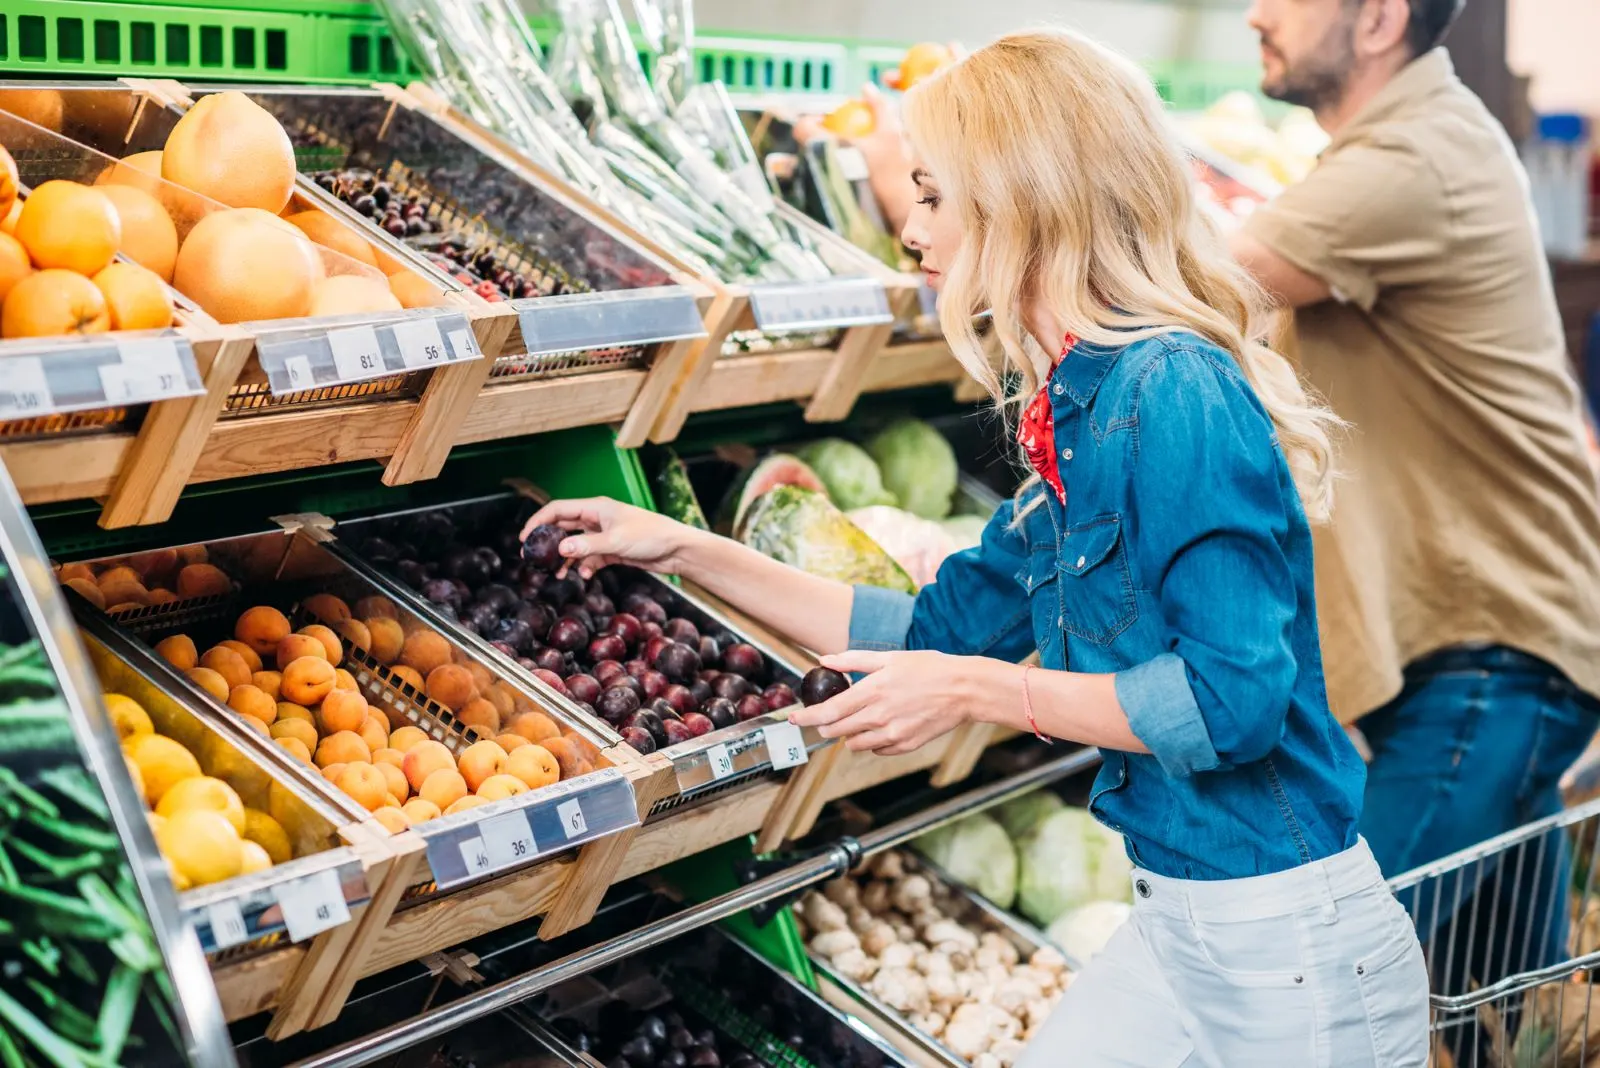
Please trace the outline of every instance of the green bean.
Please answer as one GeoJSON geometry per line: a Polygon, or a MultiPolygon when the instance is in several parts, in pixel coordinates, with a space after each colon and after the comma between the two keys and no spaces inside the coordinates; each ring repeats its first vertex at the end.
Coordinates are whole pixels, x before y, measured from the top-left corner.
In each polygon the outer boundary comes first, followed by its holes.
{"type": "Polygon", "coordinates": [[[21,945],[22,951],[51,976],[56,977],[60,975],[61,952],[46,938],[25,940],[21,945]]]}
{"type": "MultiPolygon", "coordinates": [[[[17,885],[20,881],[17,871],[5,849],[3,843],[0,843],[0,883],[7,885],[17,885]]],[[[20,840],[12,842],[13,847],[22,848],[28,844],[20,840]]]]}
{"type": "Polygon", "coordinates": [[[107,1065],[99,1056],[82,1049],[62,1038],[21,1004],[0,989],[0,1020],[10,1025],[57,1068],[81,1068],[85,1065],[107,1065]]]}
{"type": "MultiPolygon", "coordinates": [[[[64,858],[55,856],[24,840],[19,839],[12,842],[11,846],[27,860],[43,870],[50,879],[59,881],[75,877],[103,866],[106,862],[106,855],[99,851],[92,851],[76,857],[64,858]]],[[[0,847],[0,882],[13,885],[19,881],[2,847],[0,847]]]]}
{"type": "Polygon", "coordinates": [[[98,787],[83,768],[66,766],[46,770],[39,775],[40,780],[53,788],[87,812],[109,822],[111,814],[109,807],[98,787]]]}
{"type": "Polygon", "coordinates": [[[50,987],[30,977],[25,983],[53,1018],[55,1030],[69,1041],[86,1045],[98,1043],[97,1022],[72,1003],[64,1000],[50,987]]]}
{"type": "Polygon", "coordinates": [[[4,1068],[26,1068],[27,1063],[21,1050],[16,1044],[7,1028],[0,1026],[0,1065],[4,1068]]]}
{"type": "Polygon", "coordinates": [[[126,966],[117,966],[107,984],[107,991],[99,1012],[98,1029],[100,1040],[99,1052],[102,1058],[113,1063],[118,1063],[128,1039],[142,986],[142,972],[126,966]]]}
{"type": "Polygon", "coordinates": [[[28,820],[34,827],[78,848],[106,852],[116,851],[120,845],[120,841],[115,834],[99,831],[70,822],[63,818],[35,816],[28,820]]]}
{"type": "MultiPolygon", "coordinates": [[[[54,804],[41,794],[24,783],[17,774],[8,768],[0,766],[0,789],[14,795],[17,800],[26,804],[35,809],[52,817],[58,817],[61,813],[54,804]]],[[[64,715],[64,709],[56,709],[56,715],[64,715]]]]}
{"type": "Polygon", "coordinates": [[[23,886],[10,887],[0,887],[0,902],[9,901],[33,910],[31,918],[43,933],[65,937],[107,940],[122,932],[87,903],[46,889],[23,886]]]}

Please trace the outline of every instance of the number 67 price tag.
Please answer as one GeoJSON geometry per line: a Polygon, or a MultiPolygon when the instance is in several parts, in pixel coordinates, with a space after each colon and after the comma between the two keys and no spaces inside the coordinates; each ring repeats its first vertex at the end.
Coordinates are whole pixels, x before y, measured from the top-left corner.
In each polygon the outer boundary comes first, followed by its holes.
{"type": "Polygon", "coordinates": [[[282,910],[285,925],[291,941],[298,942],[347,922],[350,914],[344,898],[342,885],[337,870],[322,871],[276,888],[276,896],[282,910]]]}

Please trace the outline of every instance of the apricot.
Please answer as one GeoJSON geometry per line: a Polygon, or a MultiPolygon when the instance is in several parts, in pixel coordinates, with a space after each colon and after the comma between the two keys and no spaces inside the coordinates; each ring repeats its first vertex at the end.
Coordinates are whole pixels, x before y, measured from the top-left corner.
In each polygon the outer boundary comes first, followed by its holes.
{"type": "Polygon", "coordinates": [[[456,765],[470,790],[475,792],[485,780],[506,770],[508,757],[505,751],[492,741],[485,740],[474,743],[463,752],[456,765]]]}
{"type": "Polygon", "coordinates": [[[247,683],[233,688],[227,702],[230,708],[242,715],[252,716],[269,725],[276,720],[277,714],[276,702],[264,691],[252,684],[247,683]]]}
{"type": "Polygon", "coordinates": [[[182,568],[177,575],[176,591],[181,599],[221,596],[231,591],[233,585],[227,575],[215,566],[205,563],[193,563],[182,568]]]}
{"type": "Polygon", "coordinates": [[[499,733],[501,726],[501,716],[497,708],[490,702],[482,698],[475,698],[457,713],[457,719],[465,726],[476,728],[487,738],[499,733]]]}
{"type": "MultiPolygon", "coordinates": [[[[314,637],[303,634],[290,634],[281,639],[276,646],[274,655],[280,672],[290,663],[300,658],[316,658],[327,662],[326,648],[321,641],[314,637]]],[[[328,663],[331,675],[332,664],[328,663]]]]}
{"type": "Polygon", "coordinates": [[[583,752],[568,738],[550,738],[538,745],[556,761],[560,779],[572,778],[581,773],[579,768],[589,762],[583,752]]]}
{"type": "Polygon", "coordinates": [[[334,763],[322,768],[321,773],[327,781],[333,782],[340,773],[349,765],[345,763],[334,763]]]}
{"type": "Polygon", "coordinates": [[[198,653],[192,639],[182,633],[165,638],[155,646],[155,651],[171,665],[181,671],[186,671],[198,666],[198,653]]]}
{"type": "Polygon", "coordinates": [[[218,643],[216,647],[229,649],[239,655],[253,674],[262,670],[264,666],[260,657],[246,644],[235,639],[229,639],[218,643]]]}
{"type": "Polygon", "coordinates": [[[227,682],[230,693],[233,687],[249,684],[253,673],[246,662],[235,651],[217,645],[205,652],[200,659],[200,666],[216,672],[227,682]]]}
{"type": "Polygon", "coordinates": [[[336,668],[334,689],[348,692],[359,693],[360,689],[353,675],[343,668],[336,668]]]}
{"type": "Polygon", "coordinates": [[[274,739],[293,739],[299,741],[306,750],[305,759],[309,762],[312,758],[312,752],[318,748],[318,736],[315,728],[309,721],[296,718],[286,718],[280,713],[279,719],[268,729],[274,739]]]}
{"type": "Polygon", "coordinates": [[[374,763],[387,763],[403,771],[404,752],[389,746],[384,746],[373,750],[372,757],[374,763]]]}
{"type": "Polygon", "coordinates": [[[515,713],[515,704],[509,687],[503,682],[496,682],[483,691],[482,697],[494,705],[503,722],[508,721],[515,713]]]}
{"type": "Polygon", "coordinates": [[[177,595],[166,589],[159,588],[150,590],[148,596],[148,604],[153,606],[172,603],[178,600],[177,595]]]}
{"type": "Polygon", "coordinates": [[[401,655],[406,640],[403,629],[397,620],[385,617],[373,616],[364,620],[369,633],[370,642],[367,648],[371,656],[380,663],[386,665],[394,663],[401,655]]]}
{"type": "Polygon", "coordinates": [[[574,730],[568,729],[562,731],[562,737],[575,746],[581,755],[592,762],[598,760],[600,756],[600,750],[595,744],[574,730]]]}
{"type": "Polygon", "coordinates": [[[276,702],[280,699],[280,690],[282,677],[280,673],[276,671],[257,670],[252,676],[252,684],[266,693],[276,702]]]}
{"type": "Polygon", "coordinates": [[[396,665],[391,669],[393,674],[399,679],[403,681],[419,694],[423,693],[425,689],[425,682],[421,675],[414,669],[403,665],[396,665]]]}
{"type": "Polygon", "coordinates": [[[392,834],[399,834],[410,828],[412,822],[402,808],[380,807],[373,815],[374,819],[392,834]]]}
{"type": "Polygon", "coordinates": [[[348,764],[335,781],[335,786],[350,796],[370,812],[384,807],[385,799],[391,796],[390,783],[380,769],[368,763],[348,764]]]}
{"type": "Polygon", "coordinates": [[[352,620],[350,608],[341,598],[328,593],[319,593],[305,599],[301,606],[304,610],[327,624],[335,626],[352,620]]]}
{"type": "Polygon", "coordinates": [[[371,763],[371,750],[359,734],[349,731],[340,731],[323,738],[316,748],[314,758],[320,768],[332,763],[371,763]]]}
{"type": "Polygon", "coordinates": [[[335,625],[336,633],[350,643],[354,647],[365,650],[370,650],[372,645],[372,635],[366,624],[358,620],[352,619],[346,619],[335,625]]]}
{"type": "Polygon", "coordinates": [[[260,719],[256,716],[247,714],[241,714],[239,718],[241,722],[264,737],[270,739],[270,729],[267,723],[260,719]]]}
{"type": "Polygon", "coordinates": [[[561,730],[550,717],[541,712],[534,711],[520,714],[512,719],[508,726],[509,731],[520,735],[537,745],[548,739],[560,737],[561,730]]]}
{"type": "Polygon", "coordinates": [[[401,663],[414,669],[425,677],[431,674],[435,668],[452,663],[452,651],[448,642],[434,631],[420,629],[405,638],[399,657],[401,663]]]}
{"type": "Polygon", "coordinates": [[[490,803],[486,799],[473,795],[466,795],[453,803],[444,810],[444,815],[451,815],[490,803]]]}
{"type": "Polygon", "coordinates": [[[178,564],[185,566],[193,564],[209,562],[209,549],[203,544],[195,544],[186,546],[181,546],[176,549],[178,564]]]}
{"type": "Polygon", "coordinates": [[[453,804],[468,794],[467,784],[462,775],[452,768],[442,768],[432,772],[426,779],[418,791],[418,796],[448,811],[453,804]]]}
{"type": "Polygon", "coordinates": [[[464,664],[465,668],[471,675],[480,696],[494,684],[495,679],[483,665],[469,660],[464,664]]]}
{"type": "Polygon", "coordinates": [[[308,765],[312,762],[311,751],[301,738],[290,735],[274,736],[275,744],[282,748],[296,759],[308,765]]]}
{"type": "Polygon", "coordinates": [[[370,751],[388,747],[388,740],[391,733],[386,719],[375,713],[369,712],[358,732],[362,738],[367,744],[370,751]]]}
{"type": "MultiPolygon", "coordinates": [[[[439,742],[425,739],[404,747],[403,769],[412,788],[419,791],[430,774],[441,769],[455,770],[456,762],[449,749],[439,742]]],[[[391,748],[402,748],[391,736],[391,748]]]]}
{"type": "Polygon", "coordinates": [[[162,549],[136,554],[128,558],[128,565],[138,572],[147,586],[166,585],[175,575],[180,562],[176,549],[162,549]]]}
{"type": "Polygon", "coordinates": [[[64,585],[73,589],[82,596],[97,609],[103,611],[106,607],[105,599],[98,586],[91,580],[76,577],[65,580],[64,585]]]}
{"type": "Polygon", "coordinates": [[[431,801],[419,798],[414,798],[404,803],[401,810],[410,818],[412,823],[415,824],[438,818],[442,813],[441,809],[431,801]]]}
{"type": "Polygon", "coordinates": [[[125,583],[135,583],[142,584],[144,580],[143,576],[132,567],[125,565],[118,565],[108,568],[98,576],[97,581],[101,588],[112,584],[125,583]]]}
{"type": "Polygon", "coordinates": [[[319,642],[319,654],[315,656],[304,656],[289,662],[282,670],[281,693],[289,700],[308,707],[319,703],[333,690],[335,679],[334,669],[320,654],[319,642]]]}
{"type": "Polygon", "coordinates": [[[149,592],[140,582],[132,580],[109,582],[102,581],[99,586],[99,590],[106,604],[112,606],[131,604],[142,606],[149,604],[149,592]]]}
{"type": "Polygon", "coordinates": [[[468,669],[452,664],[445,664],[435,668],[427,674],[425,688],[427,696],[454,711],[459,710],[478,697],[478,689],[468,669]]]}
{"type": "Polygon", "coordinates": [[[398,803],[403,803],[410,797],[410,786],[401,768],[389,762],[379,763],[375,762],[372,766],[383,776],[388,793],[395,798],[398,803]]]}
{"type": "Polygon", "coordinates": [[[326,735],[343,731],[360,732],[369,714],[368,702],[360,694],[334,689],[324,697],[317,713],[317,723],[326,735]]]}
{"type": "Polygon", "coordinates": [[[474,793],[486,801],[498,801],[527,792],[529,788],[521,779],[509,774],[500,774],[489,777],[474,793]]]}
{"type": "Polygon", "coordinates": [[[209,667],[196,667],[185,672],[188,678],[219,702],[226,703],[232,689],[225,677],[209,667]]]}
{"type": "Polygon", "coordinates": [[[234,632],[236,638],[248,645],[260,656],[264,657],[274,652],[278,645],[291,631],[290,622],[282,612],[270,606],[255,606],[244,612],[236,622],[234,632]]]}
{"type": "Polygon", "coordinates": [[[492,739],[506,751],[508,755],[516,749],[533,744],[520,735],[508,732],[497,735],[492,739]]]}
{"type": "Polygon", "coordinates": [[[391,732],[389,743],[389,747],[404,754],[411,748],[421,742],[430,740],[426,732],[416,726],[403,726],[391,732]]]}
{"type": "Polygon", "coordinates": [[[315,717],[309,709],[297,704],[280,700],[277,704],[277,720],[297,719],[315,726],[315,717]]]}
{"type": "Polygon", "coordinates": [[[312,624],[297,631],[299,635],[313,638],[323,644],[327,660],[336,666],[343,660],[343,648],[336,634],[329,627],[319,624],[312,624]]]}
{"type": "Polygon", "coordinates": [[[385,597],[374,595],[359,599],[352,607],[352,616],[370,622],[373,617],[382,617],[398,620],[398,610],[392,601],[385,597]]]}
{"type": "Polygon", "coordinates": [[[540,745],[535,744],[520,748],[508,757],[505,767],[506,774],[516,777],[531,790],[556,783],[561,776],[561,770],[556,757],[547,749],[540,745]]]}

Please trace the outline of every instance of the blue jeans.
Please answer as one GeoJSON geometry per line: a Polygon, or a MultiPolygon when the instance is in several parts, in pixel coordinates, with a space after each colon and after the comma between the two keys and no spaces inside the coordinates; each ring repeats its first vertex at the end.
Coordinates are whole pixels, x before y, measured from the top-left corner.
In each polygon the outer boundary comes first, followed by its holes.
{"type": "MultiPolygon", "coordinates": [[[[1404,690],[1396,700],[1359,722],[1372,748],[1361,829],[1388,878],[1561,811],[1559,778],[1584,749],[1600,722],[1600,701],[1581,691],[1552,665],[1505,647],[1448,650],[1415,663],[1407,670],[1404,690]]],[[[1430,951],[1434,993],[1454,995],[1522,971],[1557,963],[1566,956],[1571,855],[1565,832],[1559,829],[1400,893],[1430,951]]]]}

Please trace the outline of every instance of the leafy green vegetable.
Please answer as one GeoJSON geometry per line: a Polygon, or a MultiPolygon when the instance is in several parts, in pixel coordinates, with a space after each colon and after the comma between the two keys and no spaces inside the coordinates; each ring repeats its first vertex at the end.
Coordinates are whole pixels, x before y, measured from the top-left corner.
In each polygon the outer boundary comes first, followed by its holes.
{"type": "Polygon", "coordinates": [[[1019,840],[1031,834],[1039,822],[1066,806],[1059,795],[1048,789],[1038,789],[999,806],[993,815],[1014,840],[1019,840]]]}
{"type": "Polygon", "coordinates": [[[947,874],[1002,908],[1010,908],[1016,895],[1018,867],[1016,850],[1002,826],[987,814],[979,813],[928,833],[915,840],[914,847],[947,874]]]}
{"type": "Polygon", "coordinates": [[[1130,881],[1131,867],[1122,838],[1100,825],[1084,808],[1065,807],[1038,822],[1032,833],[1018,843],[1020,873],[1017,903],[1020,913],[1039,926],[1048,926],[1067,911],[1094,900],[1126,900],[1131,898],[1130,881]]]}
{"type": "Polygon", "coordinates": [[[859,446],[840,438],[825,438],[807,444],[798,449],[796,455],[813,470],[822,481],[832,502],[844,511],[875,505],[898,505],[897,499],[884,488],[878,465],[866,451],[859,446]]]}
{"type": "Polygon", "coordinates": [[[948,441],[932,426],[919,420],[905,419],[891,424],[868,441],[865,449],[877,463],[885,488],[898,499],[901,508],[927,519],[942,519],[950,513],[959,475],[955,454],[948,441]]]}

